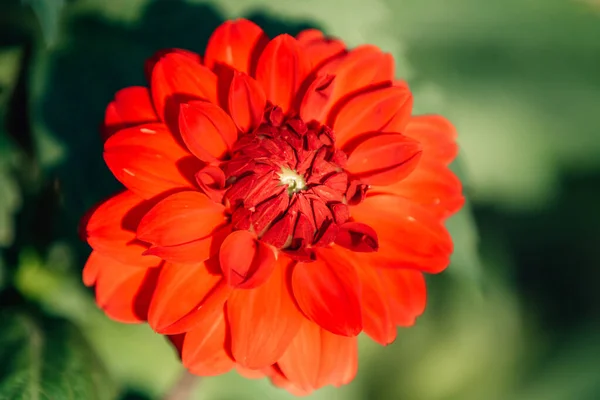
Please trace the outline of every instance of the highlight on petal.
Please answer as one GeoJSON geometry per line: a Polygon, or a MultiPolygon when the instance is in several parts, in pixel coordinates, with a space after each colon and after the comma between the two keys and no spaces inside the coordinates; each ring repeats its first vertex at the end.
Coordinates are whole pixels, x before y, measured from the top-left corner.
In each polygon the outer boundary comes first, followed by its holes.
{"type": "MultiPolygon", "coordinates": [[[[186,264],[165,263],[160,274],[149,310],[148,321],[150,325],[156,332],[166,334],[173,334],[185,332],[193,327],[179,324],[178,329],[173,329],[173,325],[192,311],[200,307],[207,301],[222,279],[219,273],[211,270],[208,264],[205,262],[194,265],[186,264]]],[[[215,307],[222,307],[222,303],[213,305],[215,307]]]]}
{"type": "Polygon", "coordinates": [[[164,124],[146,124],[121,130],[106,141],[104,147],[104,160],[115,177],[125,186],[140,197],[148,199],[170,190],[189,188],[193,188],[194,174],[199,168],[199,161],[190,160],[191,155],[178,144],[164,124]]]}
{"type": "Polygon", "coordinates": [[[209,68],[188,56],[174,51],[161,56],[152,69],[151,84],[151,92],[156,111],[163,121],[176,121],[180,104],[193,100],[204,100],[214,103],[218,102],[217,77],[209,68]]]}
{"type": "Polygon", "coordinates": [[[141,240],[159,246],[172,246],[187,243],[210,235],[225,222],[224,207],[220,204],[212,202],[206,195],[196,191],[186,191],[173,194],[160,201],[142,219],[137,230],[137,237],[141,240]]]}
{"type": "Polygon", "coordinates": [[[146,123],[157,122],[158,118],[153,105],[148,88],[137,86],[132,86],[117,91],[114,99],[108,106],[105,113],[104,125],[102,131],[102,136],[104,140],[111,136],[118,131],[125,128],[146,123]]]}
{"type": "Polygon", "coordinates": [[[449,259],[453,249],[451,238],[441,221],[420,205],[402,197],[389,194],[378,194],[368,197],[361,203],[352,207],[352,214],[355,220],[363,222],[375,229],[377,233],[380,247],[378,252],[369,253],[370,265],[388,268],[412,268],[426,272],[435,273],[442,271],[449,263],[449,259]]]}
{"type": "Polygon", "coordinates": [[[317,261],[308,263],[299,263],[294,266],[292,273],[292,286],[294,296],[300,308],[307,317],[325,329],[337,335],[350,336],[357,336],[362,329],[362,321],[360,299],[360,282],[354,267],[340,260],[325,249],[317,252],[317,261]]]}
{"type": "Polygon", "coordinates": [[[357,337],[346,337],[333,334],[321,328],[315,323],[305,320],[300,329],[277,364],[286,378],[300,388],[309,391],[328,385],[339,386],[349,383],[356,375],[358,363],[357,348],[357,337]]]}
{"type": "Polygon", "coordinates": [[[417,167],[422,151],[420,143],[401,134],[390,133],[368,136],[363,140],[355,142],[355,146],[351,151],[345,169],[365,183],[373,185],[388,185],[399,181],[408,176],[417,167]]]}
{"type": "Polygon", "coordinates": [[[409,120],[412,109],[412,95],[407,87],[392,86],[362,93],[350,98],[336,114],[330,117],[336,136],[337,145],[343,148],[348,141],[361,134],[380,131],[395,132],[402,132],[405,125],[409,120]]]}
{"type": "Polygon", "coordinates": [[[268,280],[275,267],[276,263],[275,253],[268,245],[257,239],[255,234],[245,230],[238,230],[228,235],[222,244],[219,253],[220,266],[225,280],[232,287],[249,289],[259,286],[268,280]]]}
{"type": "Polygon", "coordinates": [[[280,107],[286,114],[292,107],[299,89],[308,75],[311,69],[310,61],[306,56],[295,39],[287,34],[283,34],[278,36],[271,40],[264,50],[258,61],[256,76],[257,81],[261,84],[265,92],[267,99],[273,104],[280,107]]]}
{"type": "Polygon", "coordinates": [[[213,376],[222,374],[232,369],[235,364],[227,352],[227,327],[225,322],[224,313],[221,311],[201,320],[195,328],[186,334],[183,340],[181,355],[183,364],[191,373],[202,376],[213,376]]]}
{"type": "Polygon", "coordinates": [[[237,129],[229,116],[218,106],[210,103],[197,101],[193,101],[185,104],[181,104],[179,116],[179,126],[182,138],[191,153],[201,160],[207,162],[213,162],[223,158],[231,149],[237,138],[237,129]]]}
{"type": "Polygon", "coordinates": [[[256,61],[256,57],[268,42],[268,38],[261,28],[252,22],[245,19],[236,19],[238,20],[226,21],[215,30],[209,39],[205,55],[205,65],[210,68],[214,68],[217,63],[228,65],[243,73],[250,74],[256,61]]]}
{"type": "Polygon", "coordinates": [[[141,268],[121,263],[112,258],[94,251],[87,262],[97,264],[97,266],[87,268],[97,269],[96,290],[96,302],[110,318],[120,322],[135,323],[147,320],[148,309],[155,287],[160,268],[141,268]]]}
{"type": "MultiPolygon", "coordinates": [[[[95,251],[124,264],[145,268],[157,266],[161,260],[153,256],[143,256],[148,246],[136,239],[135,231],[142,217],[151,207],[154,203],[143,200],[128,190],[114,196],[102,203],[90,213],[82,228],[84,238],[95,251]]],[[[91,271],[86,272],[94,276],[91,271]]]]}
{"type": "Polygon", "coordinates": [[[281,255],[275,269],[266,282],[257,288],[246,290],[234,290],[227,302],[227,317],[231,331],[231,344],[232,354],[237,363],[244,367],[255,369],[267,367],[275,363],[283,353],[297,332],[304,317],[297,308],[289,292],[286,280],[287,264],[292,261],[281,255]]]}
{"type": "Polygon", "coordinates": [[[235,72],[230,85],[228,101],[229,112],[238,129],[242,132],[246,133],[257,127],[261,123],[266,103],[266,96],[262,88],[257,81],[244,73],[235,72]]]}

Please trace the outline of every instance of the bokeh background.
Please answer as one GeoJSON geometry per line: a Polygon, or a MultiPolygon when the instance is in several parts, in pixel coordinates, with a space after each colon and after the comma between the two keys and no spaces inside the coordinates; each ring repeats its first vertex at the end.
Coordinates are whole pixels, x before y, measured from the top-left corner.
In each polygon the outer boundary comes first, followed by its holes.
{"type": "MultiPolygon", "coordinates": [[[[221,0],[206,1],[96,0],[0,0],[0,295],[0,399],[38,399],[32,393],[42,387],[41,399],[162,399],[178,379],[182,371],[172,347],[146,326],[121,325],[108,320],[95,306],[92,293],[79,279],[88,249],[77,237],[77,222],[86,209],[119,188],[102,161],[98,126],[116,89],[144,83],[143,61],[159,48],[180,47],[202,52],[212,30],[227,18],[247,17],[261,25],[270,36],[315,26],[353,46],[370,42],[395,55],[398,75],[408,80],[414,92],[416,113],[435,112],[449,117],[459,129],[461,152],[454,168],[464,182],[468,205],[448,223],[457,248],[448,271],[428,278],[430,303],[414,328],[402,329],[395,343],[384,348],[362,339],[357,380],[342,389],[325,388],[309,399],[508,400],[600,400],[600,3],[593,0],[221,0]]],[[[265,380],[245,380],[234,374],[204,379],[190,397],[199,400],[292,399],[265,380]]]]}

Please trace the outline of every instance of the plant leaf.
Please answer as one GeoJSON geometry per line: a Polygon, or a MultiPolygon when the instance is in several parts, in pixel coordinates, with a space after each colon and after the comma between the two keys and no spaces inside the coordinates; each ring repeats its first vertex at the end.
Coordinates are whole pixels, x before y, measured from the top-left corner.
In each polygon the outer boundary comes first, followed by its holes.
{"type": "Polygon", "coordinates": [[[0,361],[0,400],[78,400],[82,399],[97,400],[109,400],[115,398],[115,389],[105,370],[82,335],[74,325],[64,320],[51,318],[39,318],[21,311],[1,310],[0,315],[0,361]]]}

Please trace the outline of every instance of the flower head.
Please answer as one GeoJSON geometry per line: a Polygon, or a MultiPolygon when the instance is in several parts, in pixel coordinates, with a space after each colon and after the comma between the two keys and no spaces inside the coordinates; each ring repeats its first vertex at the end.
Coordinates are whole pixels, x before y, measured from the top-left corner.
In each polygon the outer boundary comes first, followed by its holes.
{"type": "Polygon", "coordinates": [[[442,223],[463,205],[460,183],[447,167],[456,155],[455,130],[440,116],[411,117],[412,96],[406,83],[395,79],[393,58],[372,45],[348,50],[340,40],[327,39],[317,30],[306,30],[295,38],[284,34],[269,40],[258,26],[246,20],[227,21],[212,34],[204,57],[178,48],[158,53],[145,65],[150,87],[129,87],[118,92],[106,110],[104,158],[110,170],[126,189],[93,209],[83,221],[83,234],[93,250],[83,272],[84,283],[96,287],[97,302],[111,318],[125,322],[147,321],[155,331],[168,336],[178,349],[184,366],[197,375],[217,375],[235,368],[248,377],[269,376],[275,384],[296,393],[306,393],[328,384],[339,386],[352,380],[357,370],[357,335],[363,331],[377,342],[387,345],[395,339],[397,326],[410,326],[425,308],[424,272],[437,273],[447,267],[453,244],[442,223]]]}

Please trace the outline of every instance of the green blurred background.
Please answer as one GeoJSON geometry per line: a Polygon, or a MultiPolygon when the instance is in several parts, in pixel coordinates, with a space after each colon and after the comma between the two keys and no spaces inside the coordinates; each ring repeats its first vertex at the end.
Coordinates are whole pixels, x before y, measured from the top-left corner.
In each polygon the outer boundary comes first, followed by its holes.
{"type": "MultiPolygon", "coordinates": [[[[99,128],[105,108],[118,88],[144,83],[143,61],[159,48],[180,47],[202,52],[211,31],[225,19],[244,16],[260,24],[271,36],[315,26],[353,45],[374,43],[397,57],[398,75],[407,79],[414,91],[416,112],[442,113],[458,126],[461,154],[454,167],[465,184],[468,205],[448,223],[456,245],[451,267],[441,275],[428,277],[430,303],[415,327],[401,330],[395,343],[386,348],[361,340],[359,374],[353,383],[341,389],[325,388],[310,399],[507,400],[600,400],[600,71],[600,3],[592,0],[223,0],[204,1],[96,0],[0,0],[0,289],[0,400],[37,399],[35,391],[43,388],[41,399],[161,399],[182,372],[172,348],[146,326],[121,325],[108,320],[95,306],[92,292],[81,284],[80,273],[89,249],[77,239],[77,221],[88,207],[120,188],[102,162],[99,128]]],[[[191,398],[201,400],[289,399],[293,397],[262,380],[245,380],[234,373],[201,381],[191,398]]]]}

